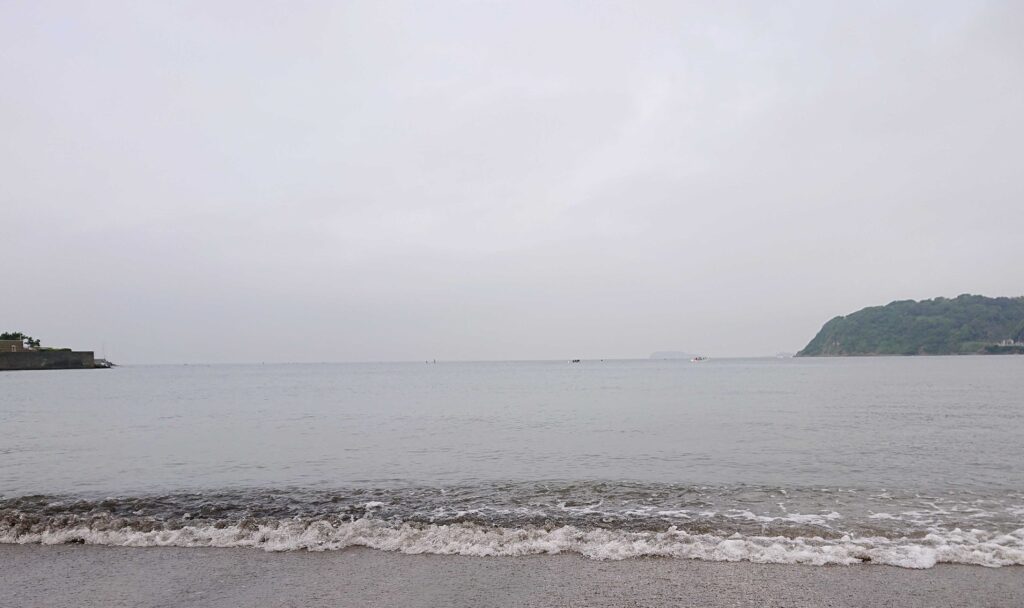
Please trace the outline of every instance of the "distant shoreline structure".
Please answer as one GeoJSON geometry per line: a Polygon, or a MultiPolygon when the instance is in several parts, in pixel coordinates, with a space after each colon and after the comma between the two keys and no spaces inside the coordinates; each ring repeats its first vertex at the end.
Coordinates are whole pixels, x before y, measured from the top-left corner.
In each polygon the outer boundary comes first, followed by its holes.
{"type": "Polygon", "coordinates": [[[97,364],[93,351],[48,350],[44,351],[0,352],[0,371],[56,370],[77,369],[99,369],[110,368],[109,364],[97,364]]]}
{"type": "Polygon", "coordinates": [[[62,370],[73,369],[108,369],[115,365],[104,359],[96,359],[93,351],[75,351],[65,348],[49,348],[40,346],[39,341],[18,332],[6,332],[0,336],[0,371],[62,370]]]}

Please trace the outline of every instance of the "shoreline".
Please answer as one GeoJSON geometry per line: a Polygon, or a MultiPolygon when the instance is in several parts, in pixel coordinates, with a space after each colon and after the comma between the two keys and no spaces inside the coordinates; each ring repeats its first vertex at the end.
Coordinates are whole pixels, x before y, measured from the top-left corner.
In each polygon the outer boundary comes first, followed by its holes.
{"type": "Polygon", "coordinates": [[[321,607],[352,606],[437,606],[456,607],[501,606],[722,606],[851,607],[887,605],[905,607],[960,606],[1010,606],[1024,604],[1024,568],[1013,566],[998,568],[943,564],[921,571],[881,565],[813,566],[704,561],[668,558],[641,558],[618,561],[599,561],[572,554],[484,558],[453,555],[412,555],[361,548],[324,552],[291,551],[278,553],[236,548],[138,548],[79,545],[0,545],[0,606],[38,607],[96,607],[139,606],[228,608],[240,605],[321,607]]]}

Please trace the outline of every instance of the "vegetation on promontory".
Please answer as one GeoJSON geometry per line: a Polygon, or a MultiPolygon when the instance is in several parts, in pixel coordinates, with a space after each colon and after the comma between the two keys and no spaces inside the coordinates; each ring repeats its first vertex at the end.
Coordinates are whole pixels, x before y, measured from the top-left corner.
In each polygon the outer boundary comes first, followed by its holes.
{"type": "Polygon", "coordinates": [[[884,306],[868,307],[849,315],[836,317],[826,323],[811,341],[797,356],[915,355],[982,354],[1024,354],[1024,297],[1002,297],[994,298],[965,294],[952,299],[940,297],[929,300],[916,301],[912,300],[896,301],[884,306]]]}
{"type": "Polygon", "coordinates": [[[37,351],[69,351],[73,350],[69,348],[49,347],[41,346],[40,340],[23,333],[24,332],[4,332],[0,333],[0,340],[7,341],[11,341],[18,340],[22,341],[23,347],[28,350],[37,351]]]}
{"type": "Polygon", "coordinates": [[[40,341],[21,332],[2,332],[0,335],[0,340],[21,340],[26,347],[31,348],[40,348],[40,341]]]}

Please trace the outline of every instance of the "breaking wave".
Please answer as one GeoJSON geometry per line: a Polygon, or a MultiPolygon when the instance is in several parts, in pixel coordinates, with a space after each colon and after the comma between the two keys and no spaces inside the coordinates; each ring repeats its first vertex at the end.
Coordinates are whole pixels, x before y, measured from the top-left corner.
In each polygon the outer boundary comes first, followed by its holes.
{"type": "Polygon", "coordinates": [[[0,542],[54,544],[77,543],[134,547],[253,547],[271,551],[311,550],[316,551],[337,550],[356,546],[413,554],[453,554],[471,556],[517,556],[541,554],[578,553],[589,558],[617,560],[649,556],[781,564],[844,565],[868,562],[910,568],[929,568],[938,563],[973,564],[994,567],[1024,564],[1024,528],[1002,536],[975,530],[965,532],[958,530],[946,535],[930,534],[920,540],[843,537],[837,540],[810,538],[719,536],[711,534],[693,534],[672,527],[663,532],[635,532],[601,529],[584,530],[571,526],[553,528],[490,528],[473,524],[392,525],[378,520],[360,519],[353,522],[287,521],[264,524],[183,526],[175,529],[141,530],[129,526],[93,527],[81,525],[19,533],[5,530],[0,542]]]}
{"type": "Polygon", "coordinates": [[[470,556],[513,556],[576,553],[589,558],[613,560],[650,557],[813,565],[873,563],[910,568],[928,568],[942,562],[994,567],[1024,565],[1024,525],[1020,521],[1020,496],[976,497],[897,496],[854,491],[649,486],[547,485],[327,492],[251,491],[94,499],[35,496],[0,499],[0,543],[83,544],[137,547],[247,547],[273,551],[325,551],[361,547],[412,554],[454,554],[470,556]],[[899,508],[890,513],[871,508],[882,502],[899,508]]]}

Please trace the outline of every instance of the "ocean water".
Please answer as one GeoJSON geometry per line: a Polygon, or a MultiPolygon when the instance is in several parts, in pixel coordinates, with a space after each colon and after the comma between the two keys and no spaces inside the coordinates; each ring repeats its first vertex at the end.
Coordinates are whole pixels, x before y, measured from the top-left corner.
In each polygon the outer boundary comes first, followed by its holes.
{"type": "Polygon", "coordinates": [[[600,559],[659,556],[716,560],[819,564],[880,563],[921,569],[943,562],[999,566],[1024,565],[1024,357],[910,357],[884,358],[552,362],[138,366],[104,370],[2,373],[0,386],[0,542],[249,547],[270,550],[334,550],[357,545],[411,553],[454,553],[478,556],[573,552],[600,559]]]}

